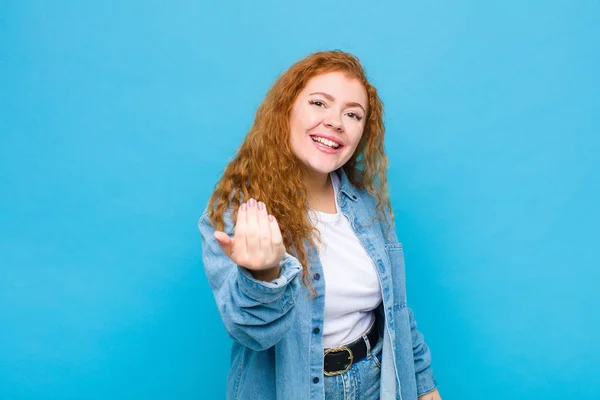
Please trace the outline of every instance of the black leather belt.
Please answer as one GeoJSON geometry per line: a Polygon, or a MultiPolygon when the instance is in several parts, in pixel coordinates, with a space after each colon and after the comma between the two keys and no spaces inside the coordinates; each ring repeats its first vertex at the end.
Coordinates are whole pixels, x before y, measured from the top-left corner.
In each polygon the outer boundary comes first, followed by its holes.
{"type": "MultiPolygon", "coordinates": [[[[341,374],[345,372],[350,368],[352,364],[366,357],[367,353],[367,345],[362,336],[360,338],[349,344],[334,348],[325,349],[324,356],[324,374],[327,376],[331,376],[341,374]]],[[[371,349],[373,349],[377,343],[379,338],[379,333],[377,327],[377,322],[375,321],[367,334],[367,338],[371,349]]]]}

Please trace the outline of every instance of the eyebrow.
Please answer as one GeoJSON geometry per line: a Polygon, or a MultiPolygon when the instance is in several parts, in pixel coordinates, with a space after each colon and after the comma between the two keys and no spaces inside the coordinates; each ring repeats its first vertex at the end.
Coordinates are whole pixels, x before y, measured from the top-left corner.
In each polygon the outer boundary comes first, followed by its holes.
{"type": "MultiPolygon", "coordinates": [[[[335,98],[329,94],[324,92],[313,92],[315,93],[310,93],[310,95],[321,95],[328,99],[330,101],[334,102],[335,100],[335,98]]],[[[366,114],[366,111],[364,107],[359,103],[355,102],[350,102],[346,103],[346,106],[355,107],[360,107],[366,114]]]]}

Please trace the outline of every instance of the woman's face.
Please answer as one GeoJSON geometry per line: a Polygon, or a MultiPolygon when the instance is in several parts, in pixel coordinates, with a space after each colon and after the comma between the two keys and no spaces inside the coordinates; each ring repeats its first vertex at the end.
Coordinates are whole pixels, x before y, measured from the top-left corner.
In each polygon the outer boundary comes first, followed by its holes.
{"type": "Polygon", "coordinates": [[[343,72],[331,72],[318,75],[310,79],[304,88],[298,95],[292,107],[290,115],[290,143],[293,154],[304,164],[310,174],[325,175],[344,165],[353,155],[361,139],[365,124],[368,100],[365,88],[357,79],[347,77],[343,72]]]}

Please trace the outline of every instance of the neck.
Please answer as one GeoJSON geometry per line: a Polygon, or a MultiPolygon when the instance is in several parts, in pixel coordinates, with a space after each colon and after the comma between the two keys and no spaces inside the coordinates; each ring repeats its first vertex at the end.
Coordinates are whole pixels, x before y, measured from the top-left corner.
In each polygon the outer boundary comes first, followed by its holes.
{"type": "Polygon", "coordinates": [[[306,173],[303,179],[303,182],[306,188],[309,199],[312,195],[322,193],[328,190],[331,183],[330,181],[329,174],[324,174],[306,173]]]}
{"type": "Polygon", "coordinates": [[[306,188],[309,206],[312,209],[331,213],[335,213],[335,203],[333,186],[329,174],[321,174],[309,173],[307,172],[303,179],[304,184],[306,188]]]}

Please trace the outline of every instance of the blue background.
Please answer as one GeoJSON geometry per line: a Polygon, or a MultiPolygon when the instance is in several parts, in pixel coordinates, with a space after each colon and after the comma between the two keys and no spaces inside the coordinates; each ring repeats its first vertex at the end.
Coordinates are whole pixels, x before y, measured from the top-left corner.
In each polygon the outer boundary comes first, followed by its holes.
{"type": "Polygon", "coordinates": [[[3,1],[0,5],[0,399],[223,399],[229,359],[229,341],[216,309],[202,267],[196,222],[219,176],[252,123],[255,110],[275,78],[291,64],[313,51],[339,48],[359,55],[385,104],[391,191],[400,240],[405,244],[409,301],[432,352],[443,399],[551,399],[600,398],[600,306],[598,261],[600,116],[600,4],[596,1],[417,1],[250,2],[136,1],[3,1]]]}

